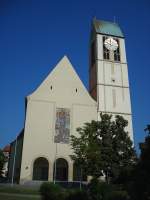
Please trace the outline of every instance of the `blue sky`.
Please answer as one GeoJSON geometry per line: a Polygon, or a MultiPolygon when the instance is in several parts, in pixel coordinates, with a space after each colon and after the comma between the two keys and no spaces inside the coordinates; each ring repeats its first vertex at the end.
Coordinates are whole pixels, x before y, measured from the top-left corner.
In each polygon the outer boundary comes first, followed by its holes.
{"type": "Polygon", "coordinates": [[[150,25],[150,0],[109,0],[105,1],[99,0],[58,0],[0,0],[0,89],[1,94],[0,99],[0,148],[12,141],[24,126],[25,110],[25,97],[34,91],[65,53],[68,56],[84,84],[88,89],[89,40],[91,21],[94,16],[98,19],[113,21],[114,15],[126,38],[126,47],[130,82],[133,117],[134,134],[136,147],[139,142],[144,140],[145,134],[143,130],[150,121],[150,94],[149,90],[150,86],[150,25]]]}

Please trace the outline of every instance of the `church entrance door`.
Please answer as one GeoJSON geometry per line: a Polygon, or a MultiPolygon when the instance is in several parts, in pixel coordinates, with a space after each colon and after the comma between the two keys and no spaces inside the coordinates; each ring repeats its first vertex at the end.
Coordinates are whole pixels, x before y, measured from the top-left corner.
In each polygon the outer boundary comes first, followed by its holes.
{"type": "Polygon", "coordinates": [[[68,164],[66,160],[61,158],[60,158],[56,160],[56,163],[54,163],[54,179],[57,181],[68,181],[68,164]],[[56,172],[55,174],[55,170],[56,168],[56,172]]]}
{"type": "Polygon", "coordinates": [[[33,169],[33,180],[38,180],[47,181],[48,179],[49,164],[46,158],[40,157],[41,158],[37,158],[34,162],[33,169]]]}

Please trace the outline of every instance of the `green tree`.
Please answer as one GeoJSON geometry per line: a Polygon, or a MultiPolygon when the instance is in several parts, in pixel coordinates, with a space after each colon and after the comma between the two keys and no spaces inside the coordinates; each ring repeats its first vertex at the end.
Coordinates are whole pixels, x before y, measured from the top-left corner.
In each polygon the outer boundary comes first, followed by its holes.
{"type": "Polygon", "coordinates": [[[71,157],[82,169],[87,175],[92,176],[96,178],[100,177],[103,174],[105,174],[107,182],[110,182],[110,176],[112,180],[116,179],[119,175],[122,170],[126,167],[126,168],[135,162],[135,152],[133,148],[132,142],[127,131],[125,129],[129,123],[121,116],[117,115],[113,121],[112,116],[113,115],[103,114],[101,112],[100,116],[101,120],[99,121],[91,121],[91,123],[86,123],[82,128],[78,128],[77,130],[79,137],[71,136],[71,143],[74,153],[71,157]]]}
{"type": "Polygon", "coordinates": [[[1,178],[3,174],[3,170],[2,172],[3,168],[5,161],[5,157],[2,150],[0,148],[0,176],[1,178]]]}
{"type": "Polygon", "coordinates": [[[133,198],[136,200],[149,200],[150,198],[150,125],[146,125],[148,126],[144,129],[148,134],[145,138],[145,140],[144,142],[139,144],[140,149],[141,153],[140,156],[139,161],[135,169],[134,178],[134,190],[133,188],[134,193],[133,198]]]}

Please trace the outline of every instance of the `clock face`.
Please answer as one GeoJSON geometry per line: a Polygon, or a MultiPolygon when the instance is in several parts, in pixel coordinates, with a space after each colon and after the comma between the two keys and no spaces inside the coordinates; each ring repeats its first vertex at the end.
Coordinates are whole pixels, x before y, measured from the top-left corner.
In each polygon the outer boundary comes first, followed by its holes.
{"type": "Polygon", "coordinates": [[[104,43],[105,47],[109,50],[111,51],[115,51],[118,47],[118,44],[116,40],[111,37],[110,37],[108,38],[104,41],[104,43]]]}

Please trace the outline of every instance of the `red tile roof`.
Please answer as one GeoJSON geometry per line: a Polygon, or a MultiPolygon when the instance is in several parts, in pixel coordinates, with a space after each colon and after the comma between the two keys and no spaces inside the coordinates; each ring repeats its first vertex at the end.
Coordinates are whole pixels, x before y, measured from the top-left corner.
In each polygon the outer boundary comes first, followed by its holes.
{"type": "Polygon", "coordinates": [[[10,152],[10,145],[6,145],[3,149],[3,152],[10,152]]]}

